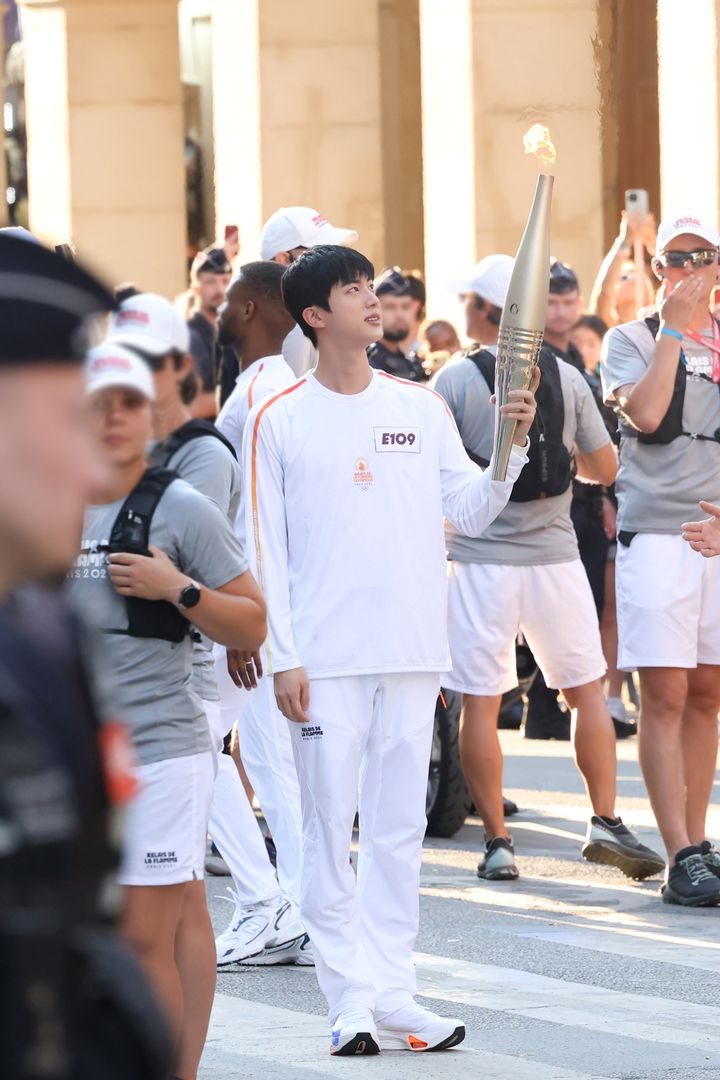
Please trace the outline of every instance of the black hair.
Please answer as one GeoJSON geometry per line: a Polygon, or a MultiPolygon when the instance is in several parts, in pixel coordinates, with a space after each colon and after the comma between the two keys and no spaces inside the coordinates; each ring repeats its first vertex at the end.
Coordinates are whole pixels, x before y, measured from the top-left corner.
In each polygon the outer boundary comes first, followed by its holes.
{"type": "Polygon", "coordinates": [[[571,329],[582,328],[586,328],[592,331],[601,339],[603,339],[608,330],[608,326],[603,319],[596,315],[590,314],[585,314],[579,318],[571,329]]]}
{"type": "Polygon", "coordinates": [[[330,312],[329,295],[335,285],[348,285],[362,278],[373,280],[375,273],[373,265],[364,255],[354,249],[337,245],[319,245],[306,251],[293,263],[286,268],[282,278],[282,295],[286,308],[312,343],[317,347],[317,339],[314,330],[305,322],[302,313],[307,307],[318,306],[330,312]]]}
{"type": "Polygon", "coordinates": [[[549,293],[556,295],[561,295],[580,290],[578,277],[572,267],[563,263],[559,260],[554,260],[551,265],[550,270],[549,293]]]}
{"type": "Polygon", "coordinates": [[[288,315],[283,299],[283,294],[281,285],[286,266],[272,261],[255,261],[241,266],[235,282],[241,286],[246,297],[252,300],[262,309],[265,320],[276,328],[282,328],[287,325],[288,315]]]}
{"type": "Polygon", "coordinates": [[[425,316],[426,298],[426,287],[422,276],[420,270],[403,270],[403,275],[407,282],[409,294],[412,298],[420,303],[420,310],[419,317],[423,320],[425,316]]]}

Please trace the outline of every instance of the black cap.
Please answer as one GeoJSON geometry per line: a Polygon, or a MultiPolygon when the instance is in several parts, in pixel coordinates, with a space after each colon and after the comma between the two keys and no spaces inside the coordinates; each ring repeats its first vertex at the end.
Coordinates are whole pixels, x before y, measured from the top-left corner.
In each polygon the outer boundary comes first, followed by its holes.
{"type": "Polygon", "coordinates": [[[574,270],[568,265],[563,263],[558,260],[553,260],[550,269],[550,278],[549,289],[550,293],[559,294],[570,292],[575,290],[579,291],[579,280],[574,270]]]}
{"type": "Polygon", "coordinates": [[[384,295],[407,296],[411,295],[410,287],[406,278],[398,267],[391,267],[383,270],[375,280],[375,293],[379,296],[384,295]]]}
{"type": "Polygon", "coordinates": [[[191,272],[192,276],[194,277],[201,273],[226,274],[232,273],[232,268],[223,248],[213,247],[198,252],[193,261],[191,272]]]}
{"type": "Polygon", "coordinates": [[[29,233],[15,229],[0,230],[0,364],[13,364],[37,361],[76,361],[82,359],[87,346],[85,329],[88,318],[112,310],[115,304],[112,294],[100,282],[77,263],[45,248],[29,233]]]}

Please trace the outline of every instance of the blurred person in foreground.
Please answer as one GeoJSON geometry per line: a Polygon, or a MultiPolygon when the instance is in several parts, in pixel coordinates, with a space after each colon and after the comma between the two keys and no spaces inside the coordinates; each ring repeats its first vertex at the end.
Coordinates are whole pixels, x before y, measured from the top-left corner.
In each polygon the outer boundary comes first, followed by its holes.
{"type": "Polygon", "coordinates": [[[0,887],[0,1076],[15,1080],[165,1080],[171,1049],[164,1019],[135,962],[116,932],[117,896],[112,887],[123,808],[134,792],[126,736],[94,660],[96,645],[58,590],[45,584],[62,580],[76,553],[84,507],[92,486],[103,477],[85,423],[82,366],[86,321],[111,309],[114,298],[91,275],[27,237],[0,230],[0,579],[0,887]]]}
{"type": "Polygon", "coordinates": [[[193,262],[190,275],[190,288],[193,296],[195,309],[187,323],[190,334],[189,349],[200,384],[199,392],[192,404],[192,415],[199,418],[213,418],[217,411],[215,343],[215,329],[219,307],[223,302],[226,289],[231,279],[232,269],[224,248],[213,247],[198,253],[193,262]]]}
{"type": "Polygon", "coordinates": [[[84,517],[82,547],[70,576],[69,592],[97,634],[107,641],[121,707],[130,724],[137,764],[138,794],[130,807],[119,880],[124,887],[122,927],[164,1006],[176,1041],[175,1076],[181,1080],[195,1080],[209,1020],[215,985],[215,951],[203,880],[208,815],[215,770],[215,755],[205,711],[191,679],[194,630],[234,648],[257,648],[265,634],[265,605],[229,522],[217,504],[168,470],[147,467],[146,451],[152,432],[152,413],[156,392],[151,370],[137,354],[111,340],[90,351],[86,368],[88,407],[93,431],[108,473],[95,487],[84,517]]]}
{"type": "Polygon", "coordinates": [[[654,216],[650,213],[637,228],[630,223],[627,213],[623,210],[618,234],[601,265],[592,290],[588,307],[591,314],[599,316],[609,327],[632,321],[638,317],[635,281],[637,272],[643,275],[643,306],[653,307],[655,303],[655,290],[644,264],[638,268],[633,262],[635,233],[642,240],[643,248],[652,258],[655,254],[657,227],[654,216]]]}
{"type": "Polygon", "coordinates": [[[382,336],[368,348],[368,358],[371,367],[414,382],[424,382],[427,376],[420,360],[415,353],[405,353],[400,345],[409,335],[412,326],[414,303],[409,283],[398,267],[384,269],[375,282],[375,294],[379,300],[382,319],[382,336]]]}
{"type": "Polygon", "coordinates": [[[428,376],[432,377],[450,358],[461,349],[461,343],[455,328],[449,321],[442,319],[427,319],[421,325],[419,331],[419,340],[418,355],[428,376]]]}
{"type": "Polygon", "coordinates": [[[618,479],[618,545],[616,569],[620,669],[639,672],[641,699],[638,755],[654,814],[667,849],[669,866],[662,897],[666,903],[688,906],[720,905],[720,856],[706,836],[706,816],[716,772],[720,696],[720,562],[706,560],[682,540],[681,529],[702,498],[717,504],[720,492],[720,329],[709,308],[720,277],[720,235],[715,224],[697,212],[685,212],[660,222],[653,271],[662,284],[659,316],[636,320],[611,329],[605,340],[602,373],[606,401],[617,409],[620,420],[621,452],[618,479]]]}

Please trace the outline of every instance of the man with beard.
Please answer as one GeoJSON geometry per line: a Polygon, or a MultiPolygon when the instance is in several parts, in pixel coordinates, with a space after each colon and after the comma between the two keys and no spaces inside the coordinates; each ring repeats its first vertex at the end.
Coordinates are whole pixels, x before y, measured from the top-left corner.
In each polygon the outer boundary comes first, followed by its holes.
{"type": "Polygon", "coordinates": [[[397,266],[383,271],[375,281],[375,293],[380,301],[383,336],[368,349],[368,358],[371,367],[414,382],[424,382],[427,377],[420,361],[414,353],[405,354],[399,345],[410,333],[414,303],[408,281],[397,266]]]}

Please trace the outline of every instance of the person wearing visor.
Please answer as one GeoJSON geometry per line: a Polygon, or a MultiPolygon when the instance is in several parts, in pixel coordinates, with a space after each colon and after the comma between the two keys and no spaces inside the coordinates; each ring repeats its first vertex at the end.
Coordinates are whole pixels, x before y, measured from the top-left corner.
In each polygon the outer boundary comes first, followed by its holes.
{"type": "Polygon", "coordinates": [[[379,298],[382,321],[382,337],[368,348],[368,359],[371,367],[414,382],[425,382],[427,377],[421,362],[415,353],[404,354],[400,345],[408,336],[412,326],[414,307],[413,295],[407,279],[398,267],[384,269],[375,281],[375,295],[379,298]]]}
{"type": "Polygon", "coordinates": [[[193,416],[212,419],[217,413],[216,387],[215,333],[218,311],[224,300],[225,291],[231,281],[232,269],[224,249],[220,247],[212,247],[198,253],[193,262],[190,275],[190,287],[194,296],[195,310],[187,324],[190,332],[190,351],[201,386],[192,408],[193,416]]]}
{"type": "Polygon", "coordinates": [[[190,680],[194,628],[232,648],[257,648],[266,633],[265,604],[230,524],[219,507],[169,470],[147,468],[146,449],[151,436],[156,391],[151,370],[136,353],[111,341],[89,351],[86,367],[87,402],[91,431],[108,472],[96,485],[83,523],[81,549],[70,576],[69,593],[107,648],[121,711],[130,725],[137,766],[138,793],[129,808],[125,846],[118,879],[124,889],[122,927],[168,1016],[176,1042],[175,1077],[195,1080],[205,1038],[215,988],[215,948],[202,879],[209,808],[215,772],[215,758],[203,705],[190,680]]]}
{"type": "Polygon", "coordinates": [[[668,903],[690,906],[720,905],[720,854],[706,837],[706,815],[715,776],[717,752],[717,717],[720,706],[720,566],[683,541],[681,531],[702,498],[716,504],[720,498],[720,329],[710,311],[712,295],[720,280],[718,257],[720,235],[715,224],[696,212],[684,212],[661,222],[652,268],[661,285],[658,316],[636,320],[611,329],[605,340],[602,362],[604,397],[619,412],[621,443],[620,466],[616,488],[618,500],[617,602],[620,670],[639,670],[641,694],[639,758],[650,799],[670,859],[662,898],[668,903]]]}

